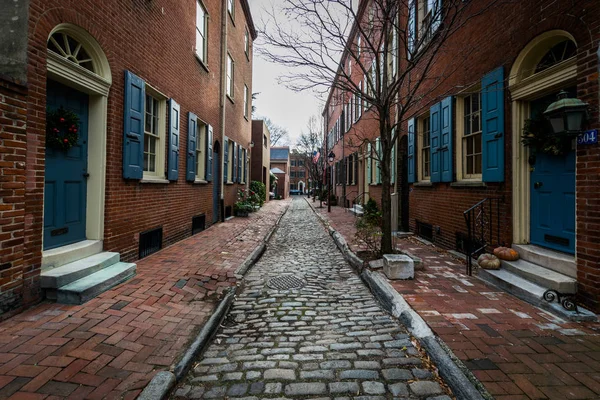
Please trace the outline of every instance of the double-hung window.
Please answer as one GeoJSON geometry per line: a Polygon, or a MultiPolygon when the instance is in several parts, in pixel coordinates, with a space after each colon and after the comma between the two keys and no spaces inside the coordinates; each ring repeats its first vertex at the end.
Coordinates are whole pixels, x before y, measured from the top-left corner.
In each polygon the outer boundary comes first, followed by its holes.
{"type": "Polygon", "coordinates": [[[206,151],[207,129],[207,125],[206,125],[200,121],[197,121],[197,134],[196,157],[196,179],[204,180],[206,177],[206,163],[208,162],[205,156],[206,151]]]}
{"type": "Polygon", "coordinates": [[[244,48],[245,54],[248,60],[249,60],[250,54],[250,39],[248,30],[246,27],[244,35],[244,48]]]}
{"type": "Polygon", "coordinates": [[[164,178],[164,160],[166,113],[166,99],[161,97],[158,93],[152,91],[150,87],[146,84],[145,114],[144,133],[144,163],[143,170],[144,176],[164,178]]]}
{"type": "Polygon", "coordinates": [[[419,146],[420,144],[420,180],[427,181],[425,180],[430,180],[431,172],[431,135],[430,118],[428,114],[418,119],[418,129],[420,141],[419,146]]]}
{"type": "Polygon", "coordinates": [[[233,21],[235,16],[235,11],[234,6],[235,0],[227,0],[227,9],[230,16],[233,21]]]}
{"type": "Polygon", "coordinates": [[[234,62],[231,56],[228,53],[227,57],[226,80],[226,93],[232,100],[234,97],[234,62]]]}
{"type": "Polygon", "coordinates": [[[249,90],[247,85],[244,85],[244,106],[243,104],[244,110],[244,116],[247,120],[249,113],[249,90]]]}
{"type": "MultiPolygon", "coordinates": [[[[462,177],[468,179],[481,177],[482,169],[482,132],[481,109],[481,92],[474,93],[462,98],[463,111],[462,120],[463,124],[462,135],[462,177]]],[[[462,133],[459,130],[459,135],[462,133]]]]}
{"type": "Polygon", "coordinates": [[[208,30],[207,25],[208,20],[206,11],[202,4],[198,0],[196,3],[196,46],[195,50],[196,54],[200,61],[206,64],[207,62],[207,34],[208,30]]]}

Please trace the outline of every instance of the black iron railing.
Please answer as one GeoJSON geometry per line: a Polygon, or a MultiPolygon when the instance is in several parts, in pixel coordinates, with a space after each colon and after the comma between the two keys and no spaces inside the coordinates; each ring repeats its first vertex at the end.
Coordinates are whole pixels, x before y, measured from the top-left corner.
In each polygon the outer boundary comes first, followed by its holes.
{"type": "Polygon", "coordinates": [[[364,206],[364,196],[370,193],[365,191],[357,195],[351,202],[352,207],[354,207],[355,204],[360,204],[358,205],[364,206]]]}
{"type": "Polygon", "coordinates": [[[500,244],[500,207],[501,199],[497,198],[485,198],[467,210],[463,212],[467,228],[467,240],[465,246],[467,261],[467,267],[466,274],[472,275],[472,259],[478,256],[488,248],[500,244]]]}

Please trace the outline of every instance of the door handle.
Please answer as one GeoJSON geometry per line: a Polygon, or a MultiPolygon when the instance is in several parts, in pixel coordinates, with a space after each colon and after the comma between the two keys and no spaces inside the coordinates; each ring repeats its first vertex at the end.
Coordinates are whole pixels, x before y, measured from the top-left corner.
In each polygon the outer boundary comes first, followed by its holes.
{"type": "Polygon", "coordinates": [[[534,184],[534,188],[537,189],[541,188],[543,186],[543,182],[535,182],[534,184]]]}
{"type": "Polygon", "coordinates": [[[85,178],[89,178],[90,174],[88,173],[83,173],[83,177],[85,178]]]}

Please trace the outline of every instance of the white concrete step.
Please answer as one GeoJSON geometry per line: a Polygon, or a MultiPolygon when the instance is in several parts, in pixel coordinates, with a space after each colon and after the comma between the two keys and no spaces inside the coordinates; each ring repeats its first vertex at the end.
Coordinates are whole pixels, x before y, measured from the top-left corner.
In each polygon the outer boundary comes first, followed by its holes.
{"type": "Polygon", "coordinates": [[[547,289],[505,269],[495,270],[487,270],[479,268],[478,277],[484,281],[523,300],[557,315],[572,321],[594,321],[598,318],[595,314],[582,308],[579,308],[579,313],[572,311],[568,311],[559,304],[555,302],[550,303],[543,299],[543,294],[547,289]]]}
{"type": "Polygon", "coordinates": [[[522,259],[511,261],[502,260],[502,266],[507,270],[538,285],[547,289],[553,289],[561,293],[568,294],[573,294],[577,292],[577,280],[541,266],[522,259]]]}
{"type": "Polygon", "coordinates": [[[358,216],[360,216],[364,215],[364,211],[363,207],[359,204],[355,204],[350,208],[347,210],[358,216]]]}
{"type": "Polygon", "coordinates": [[[113,252],[102,252],[67,264],[62,266],[43,271],[41,274],[41,287],[45,289],[56,289],[83,278],[116,263],[120,262],[120,254],[113,252]]]}
{"type": "Polygon", "coordinates": [[[534,245],[523,245],[513,244],[513,248],[519,253],[521,259],[557,272],[572,278],[577,278],[577,270],[574,256],[534,245]]]}
{"type": "Polygon", "coordinates": [[[82,304],[95,297],[101,293],[128,280],[136,274],[136,264],[130,263],[118,262],[101,270],[57,289],[54,294],[58,303],[67,304],[82,304]]]}
{"type": "Polygon", "coordinates": [[[100,240],[84,240],[79,242],[53,249],[49,250],[43,251],[42,256],[42,270],[44,270],[59,267],[101,252],[103,248],[103,242],[100,240]]]}

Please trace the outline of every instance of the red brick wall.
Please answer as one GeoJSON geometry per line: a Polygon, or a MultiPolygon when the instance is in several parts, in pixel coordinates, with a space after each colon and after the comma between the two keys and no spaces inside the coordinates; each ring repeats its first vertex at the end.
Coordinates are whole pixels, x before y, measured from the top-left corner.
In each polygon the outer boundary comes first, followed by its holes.
{"type": "MultiPolygon", "coordinates": [[[[212,221],[212,184],[193,184],[185,181],[185,171],[187,144],[187,116],[190,111],[195,113],[199,119],[213,126],[215,139],[220,141],[221,123],[220,105],[221,83],[221,0],[208,0],[202,1],[210,15],[207,69],[195,58],[193,51],[195,44],[195,0],[184,0],[169,2],[156,2],[123,0],[93,3],[70,0],[32,0],[30,16],[29,67],[30,97],[28,108],[29,137],[27,149],[28,161],[26,219],[26,265],[40,265],[43,216],[45,102],[46,80],[46,42],[51,30],[58,24],[68,23],[83,27],[97,40],[107,56],[111,68],[112,80],[108,102],[108,128],[104,249],[120,252],[123,260],[137,259],[139,233],[158,226],[163,226],[163,247],[191,235],[191,217],[206,212],[208,222],[212,221]],[[167,184],[146,184],[135,181],[125,181],[122,176],[124,70],[130,70],[155,89],[181,104],[181,127],[178,181],[167,184]]],[[[250,122],[243,118],[243,84],[247,83],[251,92],[251,61],[246,60],[243,51],[245,20],[239,0],[236,4],[236,27],[228,26],[229,48],[236,61],[234,103],[226,101],[226,117],[225,134],[246,148],[250,140],[250,122]]],[[[225,205],[232,205],[235,199],[237,184],[225,188],[225,205]]]]}
{"type": "Polygon", "coordinates": [[[0,78],[0,317],[5,318],[22,307],[35,302],[39,294],[39,278],[35,268],[24,263],[25,188],[26,170],[26,102],[27,88],[5,81],[0,78]]]}

